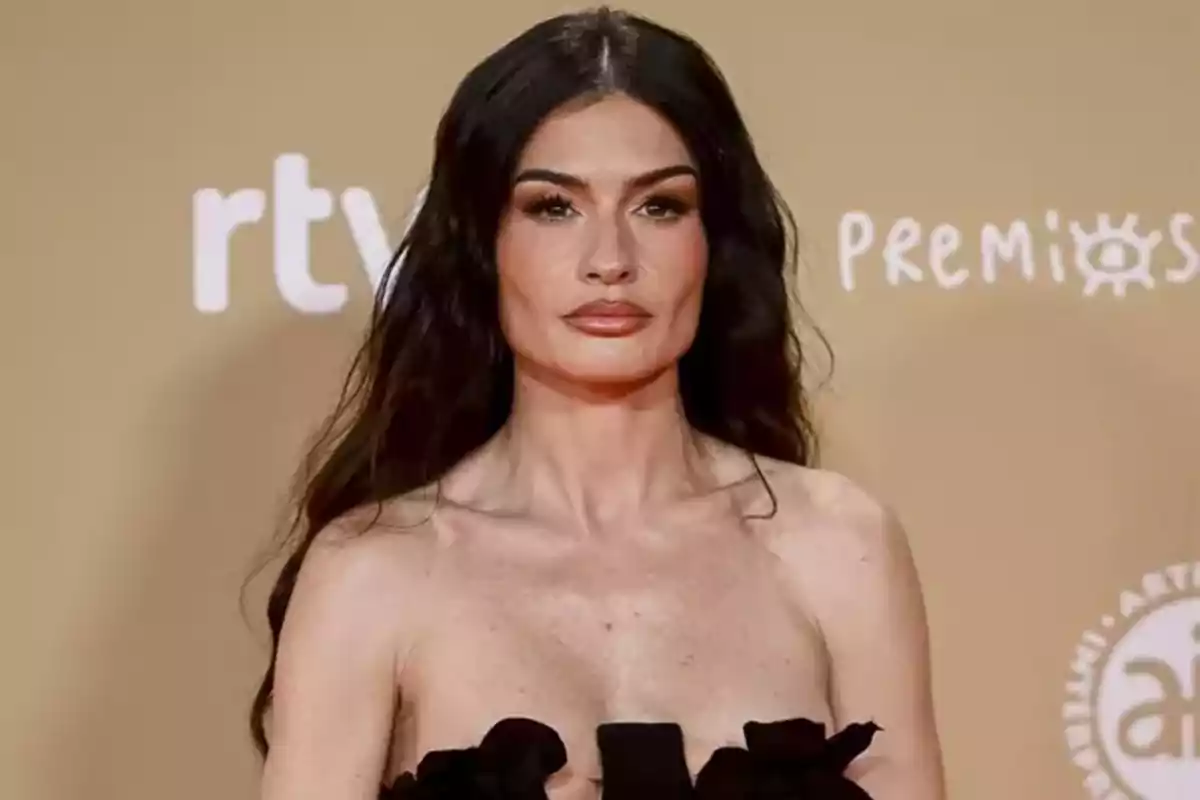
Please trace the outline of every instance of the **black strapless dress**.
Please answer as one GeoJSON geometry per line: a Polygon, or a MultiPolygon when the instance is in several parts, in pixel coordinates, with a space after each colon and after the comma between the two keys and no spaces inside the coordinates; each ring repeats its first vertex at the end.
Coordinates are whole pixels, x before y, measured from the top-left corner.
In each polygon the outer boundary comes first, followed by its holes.
{"type": "MultiPolygon", "coordinates": [[[[823,724],[800,718],[771,722],[748,722],[743,728],[746,747],[724,747],[715,751],[693,783],[685,760],[682,728],[672,723],[614,722],[597,727],[604,800],[871,800],[870,796],[843,773],[852,760],[867,749],[879,727],[873,723],[855,723],[828,738],[823,724]]],[[[415,772],[402,773],[391,786],[382,787],[378,800],[546,800],[545,782],[567,763],[564,742],[552,728],[531,719],[507,718],[495,724],[476,747],[426,753],[415,772]]]]}

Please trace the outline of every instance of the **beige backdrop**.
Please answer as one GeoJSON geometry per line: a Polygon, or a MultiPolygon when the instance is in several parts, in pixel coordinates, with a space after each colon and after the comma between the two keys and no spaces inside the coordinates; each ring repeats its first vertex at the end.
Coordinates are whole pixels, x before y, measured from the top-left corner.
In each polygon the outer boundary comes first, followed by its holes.
{"type": "MultiPolygon", "coordinates": [[[[647,0],[631,6],[697,35],[725,69],[772,171],[794,207],[807,239],[806,301],[838,352],[833,386],[820,396],[830,462],[890,500],[909,526],[930,604],[939,715],[955,800],[1074,800],[1103,795],[1106,774],[1148,800],[1200,798],[1199,598],[1200,490],[1200,224],[1199,126],[1200,14],[1193,0],[1073,0],[709,3],[647,0]],[[1165,691],[1167,696],[1121,739],[1120,722],[1165,691]],[[1167,666],[1149,678],[1145,658],[1167,666]]],[[[253,798],[257,768],[243,720],[266,653],[257,604],[250,630],[238,609],[239,584],[271,530],[302,440],[332,394],[369,298],[373,253],[397,233],[424,178],[434,125],[457,80],[484,54],[538,18],[569,7],[552,1],[295,2],[95,3],[8,3],[0,12],[3,159],[4,393],[3,638],[0,797],[25,800],[253,798]],[[307,168],[309,185],[329,190],[333,217],[304,228],[271,225],[324,201],[296,188],[307,168]],[[221,217],[257,211],[262,220],[233,234],[223,286],[221,217]],[[303,285],[305,246],[315,280],[347,290],[303,285]]]]}

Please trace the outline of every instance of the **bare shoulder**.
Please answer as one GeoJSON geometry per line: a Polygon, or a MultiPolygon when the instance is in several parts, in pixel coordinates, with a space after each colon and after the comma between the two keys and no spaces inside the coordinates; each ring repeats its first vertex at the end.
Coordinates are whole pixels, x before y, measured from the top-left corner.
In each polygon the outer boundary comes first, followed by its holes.
{"type": "Polygon", "coordinates": [[[907,535],[898,517],[888,504],[851,478],[837,471],[806,467],[772,459],[758,459],[778,503],[777,519],[772,531],[783,551],[792,553],[802,549],[808,557],[817,552],[829,558],[845,559],[851,562],[875,559],[908,550],[907,535]]]}
{"type": "Polygon", "coordinates": [[[766,461],[761,465],[778,501],[778,513],[769,526],[770,546],[780,559],[785,577],[815,621],[825,645],[834,678],[830,701],[838,724],[872,720],[884,729],[866,756],[856,761],[848,773],[880,800],[940,800],[945,797],[941,750],[934,711],[928,630],[922,590],[906,532],[890,507],[847,476],[835,472],[766,461]]]}
{"type": "Polygon", "coordinates": [[[417,597],[427,590],[440,546],[433,526],[417,517],[413,505],[405,500],[391,502],[378,509],[374,507],[357,508],[339,517],[316,534],[300,569],[289,612],[319,611],[348,617],[342,624],[373,625],[377,632],[404,625],[414,607],[402,601],[417,597]]]}
{"type": "Polygon", "coordinates": [[[900,624],[903,628],[886,633],[923,641],[925,636],[923,597],[907,532],[892,508],[853,479],[837,471],[807,467],[769,460],[760,465],[777,501],[777,512],[765,529],[768,545],[782,563],[784,575],[828,640],[837,639],[844,631],[900,624]],[[903,619],[895,613],[906,609],[903,619]]]}
{"type": "Polygon", "coordinates": [[[431,524],[399,525],[392,524],[399,508],[385,507],[381,515],[373,508],[356,509],[322,528],[315,536],[299,568],[279,639],[268,737],[271,747],[263,775],[263,800],[287,798],[373,796],[384,769],[399,692],[398,678],[406,656],[425,627],[427,611],[432,605],[429,594],[440,545],[431,524]]]}
{"type": "Polygon", "coordinates": [[[426,571],[436,556],[439,543],[436,530],[430,522],[431,507],[426,502],[407,497],[388,501],[378,506],[371,504],[352,509],[331,522],[316,534],[308,560],[322,565],[311,569],[362,570],[369,576],[394,583],[397,576],[413,577],[426,571]]]}

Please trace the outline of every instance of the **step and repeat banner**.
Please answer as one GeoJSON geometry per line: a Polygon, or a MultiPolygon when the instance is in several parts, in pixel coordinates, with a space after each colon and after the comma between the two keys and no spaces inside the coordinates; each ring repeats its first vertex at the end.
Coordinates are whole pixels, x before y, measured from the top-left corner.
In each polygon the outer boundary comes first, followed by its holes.
{"type": "MultiPolygon", "coordinates": [[[[909,528],[929,607],[938,712],[953,798],[980,800],[1194,800],[1200,796],[1200,156],[1200,13],[1190,0],[1138,4],[1090,0],[703,3],[645,0],[628,6],[697,37],[721,65],[803,234],[800,287],[808,313],[836,354],[814,374],[826,461],[889,501],[909,528]]],[[[22,800],[254,798],[258,774],[244,720],[267,653],[261,612],[265,586],[239,591],[281,521],[285,494],[307,438],[335,397],[388,254],[421,198],[436,122],[458,80],[476,61],[536,20],[573,6],[537,0],[419,2],[77,3],[16,4],[0,12],[4,125],[3,304],[6,498],[0,601],[4,609],[0,796],[22,800]]]]}

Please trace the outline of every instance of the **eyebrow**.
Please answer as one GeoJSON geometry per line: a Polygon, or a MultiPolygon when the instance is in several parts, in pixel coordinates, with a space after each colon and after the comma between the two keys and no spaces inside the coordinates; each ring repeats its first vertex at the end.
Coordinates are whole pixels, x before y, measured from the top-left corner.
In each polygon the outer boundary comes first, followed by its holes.
{"type": "MultiPolygon", "coordinates": [[[[586,188],[586,182],[580,177],[554,170],[537,168],[523,170],[517,176],[513,185],[526,181],[544,181],[568,188],[581,189],[586,188]]],[[[690,165],[678,164],[652,170],[634,177],[629,182],[630,188],[641,189],[653,185],[669,178],[681,175],[688,175],[698,179],[697,170],[690,165]]]]}

